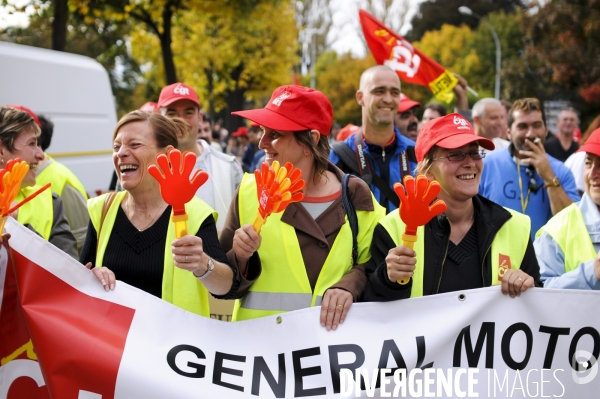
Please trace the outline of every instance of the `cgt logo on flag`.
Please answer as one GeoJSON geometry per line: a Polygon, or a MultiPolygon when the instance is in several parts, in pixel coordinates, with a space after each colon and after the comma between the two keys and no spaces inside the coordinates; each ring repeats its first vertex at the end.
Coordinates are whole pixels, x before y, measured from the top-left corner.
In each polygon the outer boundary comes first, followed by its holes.
{"type": "Polygon", "coordinates": [[[509,255],[499,254],[499,258],[498,263],[499,263],[498,272],[498,281],[502,281],[503,278],[507,271],[511,269],[511,263],[509,255]]]}
{"type": "Polygon", "coordinates": [[[372,15],[363,10],[359,10],[359,16],[366,42],[377,63],[387,66],[396,72],[402,81],[428,87],[437,98],[448,103],[452,101],[453,97],[452,89],[458,83],[458,79],[443,67],[421,52],[405,39],[393,31],[372,15]]]}
{"type": "MultiPolygon", "coordinates": [[[[412,78],[417,74],[421,63],[421,59],[419,55],[414,53],[414,48],[407,40],[401,39],[403,40],[396,40],[396,46],[393,47],[391,54],[393,58],[384,62],[385,65],[398,72],[406,74],[407,77],[412,78]]],[[[390,35],[386,30],[376,32],[377,35],[381,34],[390,35]]]]}

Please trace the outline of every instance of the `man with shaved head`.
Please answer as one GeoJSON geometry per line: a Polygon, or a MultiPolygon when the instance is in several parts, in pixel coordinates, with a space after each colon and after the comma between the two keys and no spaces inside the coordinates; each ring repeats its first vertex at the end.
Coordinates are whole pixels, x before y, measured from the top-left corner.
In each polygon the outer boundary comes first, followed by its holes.
{"type": "Polygon", "coordinates": [[[416,158],[414,154],[414,142],[401,134],[394,124],[394,120],[400,103],[400,81],[398,75],[388,67],[379,65],[370,68],[364,71],[360,79],[360,86],[356,94],[356,100],[362,108],[362,126],[360,131],[342,142],[335,143],[330,154],[330,160],[347,173],[351,173],[359,176],[369,184],[373,193],[381,205],[390,211],[398,207],[398,199],[392,188],[394,183],[401,181],[405,175],[411,174],[416,167],[416,158]]]}

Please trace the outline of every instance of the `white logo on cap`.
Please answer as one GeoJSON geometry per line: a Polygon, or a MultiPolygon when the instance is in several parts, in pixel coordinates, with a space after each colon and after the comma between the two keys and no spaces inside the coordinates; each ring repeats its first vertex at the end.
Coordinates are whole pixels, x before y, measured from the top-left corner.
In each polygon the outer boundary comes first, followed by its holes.
{"type": "Polygon", "coordinates": [[[455,125],[460,125],[456,128],[461,129],[469,129],[468,124],[468,123],[465,119],[454,116],[454,117],[453,121],[455,125]]]}
{"type": "Polygon", "coordinates": [[[189,88],[185,87],[180,84],[179,84],[175,87],[174,92],[175,94],[186,95],[190,95],[190,91],[189,88]]]}
{"type": "Polygon", "coordinates": [[[280,106],[282,102],[286,99],[291,96],[291,93],[286,91],[284,91],[281,95],[274,99],[272,103],[278,106],[280,106]]]}

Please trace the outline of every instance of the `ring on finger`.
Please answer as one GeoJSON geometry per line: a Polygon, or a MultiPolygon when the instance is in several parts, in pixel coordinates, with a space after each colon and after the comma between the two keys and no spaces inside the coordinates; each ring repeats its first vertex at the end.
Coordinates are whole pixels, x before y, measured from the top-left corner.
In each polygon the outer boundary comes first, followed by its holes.
{"type": "Polygon", "coordinates": [[[518,277],[517,280],[520,280],[521,282],[525,281],[520,277],[518,277]]]}
{"type": "Polygon", "coordinates": [[[184,262],[184,263],[188,263],[187,259],[188,257],[188,255],[185,255],[184,262]]]}
{"type": "Polygon", "coordinates": [[[343,304],[338,304],[336,305],[338,308],[342,308],[343,310],[344,306],[343,304]]]}

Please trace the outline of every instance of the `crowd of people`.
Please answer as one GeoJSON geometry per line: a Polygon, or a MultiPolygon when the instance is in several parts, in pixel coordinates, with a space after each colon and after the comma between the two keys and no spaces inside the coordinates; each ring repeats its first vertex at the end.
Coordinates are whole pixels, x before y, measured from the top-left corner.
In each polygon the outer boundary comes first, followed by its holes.
{"type": "Polygon", "coordinates": [[[48,181],[53,187],[11,216],[88,267],[107,291],[114,290],[118,279],[194,313],[209,316],[209,294],[218,299],[236,299],[233,320],[244,320],[320,305],[320,325],[334,331],[346,318],[353,303],[360,301],[387,301],[499,285],[503,293],[515,297],[532,287],[600,289],[600,115],[595,119],[579,141],[574,133],[579,124],[577,112],[570,107],[559,112],[556,133],[550,137],[543,105],[535,98],[517,99],[511,103],[490,98],[480,99],[469,109],[464,78],[457,76],[456,109],[449,114],[441,104],[426,104],[419,122],[421,104],[403,95],[398,75],[386,66],[375,66],[362,73],[355,98],[362,111],[362,126],[335,126],[330,100],[318,90],[293,85],[276,88],[265,108],[232,112],[249,123],[231,133],[204,114],[195,89],[181,82],[164,87],[158,100],[124,116],[113,131],[113,161],[119,189],[90,199],[74,174],[43,152],[50,144],[53,128],[48,120],[21,105],[0,106],[0,168],[13,158],[21,158],[31,166],[18,194],[22,199],[48,181]],[[186,206],[189,234],[175,239],[171,206],[163,200],[158,183],[146,169],[158,156],[173,149],[196,154],[194,169],[208,172],[209,177],[186,206]],[[419,228],[414,248],[405,246],[401,234],[405,226],[397,210],[401,205],[393,184],[418,173],[438,182],[447,210],[419,228]],[[259,205],[255,172],[264,163],[292,164],[303,173],[303,199],[270,216],[258,233],[253,225],[259,205]]]}

